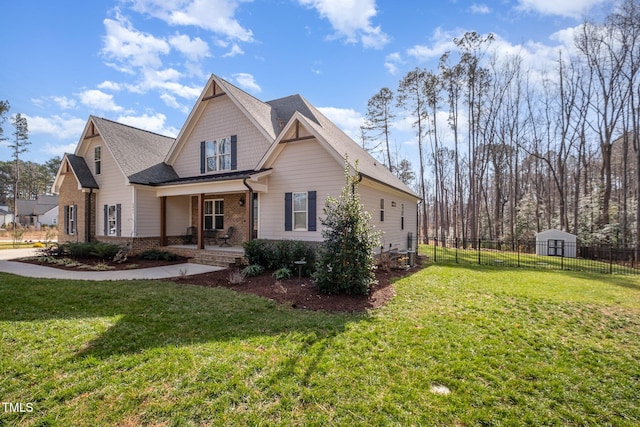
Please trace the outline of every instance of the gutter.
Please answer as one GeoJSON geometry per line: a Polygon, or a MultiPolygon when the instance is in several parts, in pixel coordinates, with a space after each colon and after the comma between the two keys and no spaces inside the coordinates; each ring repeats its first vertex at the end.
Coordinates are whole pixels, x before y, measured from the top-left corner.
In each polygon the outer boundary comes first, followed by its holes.
{"type": "Polygon", "coordinates": [[[249,216],[249,226],[248,241],[253,240],[254,208],[254,191],[252,187],[246,181],[251,177],[246,177],[242,179],[244,185],[249,191],[249,198],[248,202],[249,216]]]}

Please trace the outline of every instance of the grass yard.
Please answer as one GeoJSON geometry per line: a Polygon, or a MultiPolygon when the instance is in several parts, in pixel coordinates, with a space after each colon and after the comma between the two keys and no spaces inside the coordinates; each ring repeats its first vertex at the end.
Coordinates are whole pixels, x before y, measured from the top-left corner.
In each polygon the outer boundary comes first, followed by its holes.
{"type": "Polygon", "coordinates": [[[27,279],[0,273],[0,401],[23,404],[26,412],[0,411],[0,425],[42,425],[79,426],[114,425],[432,425],[436,426],[515,425],[600,425],[631,426],[640,424],[640,278],[467,266],[431,266],[396,283],[397,296],[386,307],[367,314],[331,314],[291,309],[251,295],[220,289],[151,281],[90,283],[27,279]]]}

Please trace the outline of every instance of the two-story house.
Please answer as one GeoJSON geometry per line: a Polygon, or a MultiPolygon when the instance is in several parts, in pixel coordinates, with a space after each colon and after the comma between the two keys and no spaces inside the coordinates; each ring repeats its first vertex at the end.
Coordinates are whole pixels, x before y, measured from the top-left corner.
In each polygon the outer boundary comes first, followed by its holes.
{"type": "Polygon", "coordinates": [[[345,158],[352,164],[357,160],[361,181],[359,187],[362,202],[373,217],[371,222],[383,232],[383,246],[407,250],[409,236],[416,237],[418,196],[299,94],[265,102],[261,101],[217,76],[212,74],[176,139],[163,136],[90,115],[74,153],[65,155],[53,186],[53,191],[59,195],[59,241],[100,241],[130,244],[135,253],[146,249],[191,243],[200,251],[219,244],[219,238],[232,231],[227,244],[237,247],[252,238],[322,241],[320,220],[327,195],[338,196],[344,183],[345,158]]]}

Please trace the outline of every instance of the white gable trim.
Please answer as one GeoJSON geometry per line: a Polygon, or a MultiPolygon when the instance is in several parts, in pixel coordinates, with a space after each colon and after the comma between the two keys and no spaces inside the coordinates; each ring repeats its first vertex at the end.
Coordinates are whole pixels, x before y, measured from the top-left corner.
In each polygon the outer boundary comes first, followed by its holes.
{"type": "Polygon", "coordinates": [[[257,121],[254,116],[250,114],[242,103],[227,88],[226,82],[220,79],[216,75],[212,74],[197,100],[180,132],[176,138],[165,159],[165,163],[172,166],[175,162],[187,140],[189,135],[193,130],[195,126],[198,122],[205,109],[207,100],[205,96],[212,87],[216,85],[224,91],[221,95],[227,96],[233,103],[250,121],[261,133],[267,141],[271,141],[273,138],[257,121]]]}

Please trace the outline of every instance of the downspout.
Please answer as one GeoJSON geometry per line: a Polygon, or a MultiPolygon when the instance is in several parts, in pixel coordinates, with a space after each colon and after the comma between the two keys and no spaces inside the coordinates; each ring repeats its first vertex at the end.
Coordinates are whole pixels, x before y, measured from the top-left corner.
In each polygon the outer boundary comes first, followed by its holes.
{"type": "Polygon", "coordinates": [[[248,241],[253,240],[254,212],[254,191],[251,186],[247,182],[248,177],[244,177],[243,182],[244,186],[249,189],[249,198],[248,202],[249,216],[249,230],[248,241]]]}
{"type": "Polygon", "coordinates": [[[86,209],[87,209],[85,216],[85,223],[87,228],[85,234],[86,232],[86,242],[91,242],[91,200],[93,192],[93,188],[90,188],[87,197],[86,209]]]}

